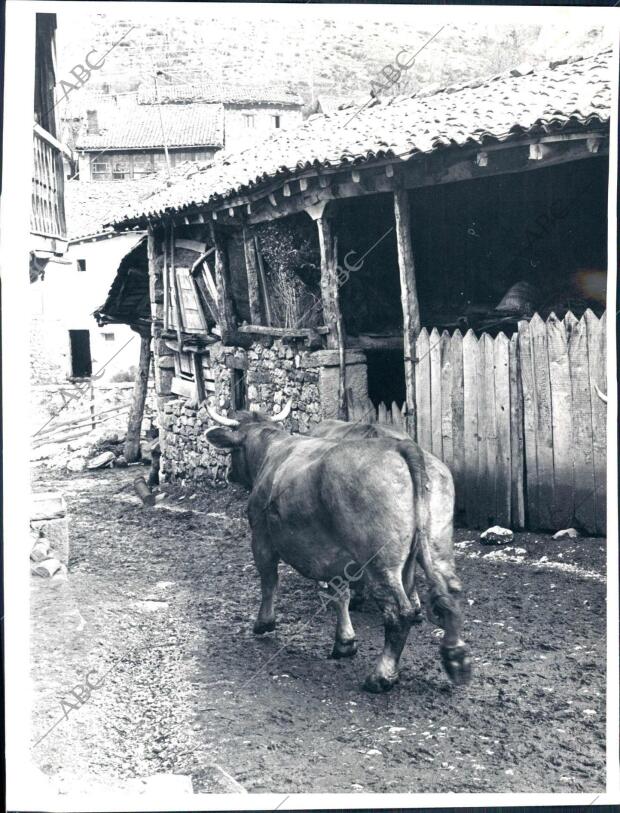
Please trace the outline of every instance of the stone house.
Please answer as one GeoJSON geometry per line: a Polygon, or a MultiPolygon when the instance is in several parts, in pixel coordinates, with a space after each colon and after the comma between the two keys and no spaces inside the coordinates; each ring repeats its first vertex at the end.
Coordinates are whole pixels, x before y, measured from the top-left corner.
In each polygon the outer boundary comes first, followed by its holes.
{"type": "Polygon", "coordinates": [[[162,83],[157,88],[152,84],[140,86],[132,105],[126,98],[121,103],[100,102],[98,109],[87,109],[85,127],[75,136],[75,149],[78,155],[80,180],[100,181],[138,179],[162,171],[166,166],[166,151],[172,169],[185,162],[208,163],[220,149],[237,149],[269,135],[275,130],[291,128],[302,121],[302,100],[296,93],[285,87],[260,88],[244,86],[196,85],[162,83]]]}
{"type": "MultiPolygon", "coordinates": [[[[502,520],[522,527],[534,515],[523,482],[536,466],[525,460],[543,441],[532,441],[520,377],[527,366],[523,348],[530,318],[583,317],[593,329],[604,309],[604,291],[587,281],[606,274],[608,149],[611,102],[610,51],[533,69],[526,67],[431,93],[390,99],[363,110],[314,115],[294,130],[275,133],[272,137],[193,172],[116,217],[116,230],[148,229],[147,260],[132,285],[150,294],[150,305],[125,317],[152,320],[163,468],[166,476],[213,483],[225,477],[226,458],[214,452],[203,439],[208,420],[203,402],[209,398],[221,412],[249,407],[276,414],[289,396],[294,402],[288,426],[305,433],[325,417],[361,415],[354,404],[369,404],[374,418],[397,422],[454,468],[458,507],[464,508],[465,492],[471,491],[470,452],[474,455],[481,508],[472,525],[502,520]],[[507,404],[499,398],[505,370],[507,404]],[[468,383],[469,369],[481,377],[468,383]],[[492,407],[484,403],[491,386],[492,407]]],[[[541,411],[546,398],[535,392],[534,406],[541,411]]],[[[121,307],[112,296],[102,311],[121,307]]]]}

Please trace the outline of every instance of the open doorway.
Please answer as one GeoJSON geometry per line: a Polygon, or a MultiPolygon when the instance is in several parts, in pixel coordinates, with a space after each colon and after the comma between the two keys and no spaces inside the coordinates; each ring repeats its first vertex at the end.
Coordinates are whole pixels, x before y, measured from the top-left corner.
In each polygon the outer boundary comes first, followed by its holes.
{"type": "Polygon", "coordinates": [[[92,362],[90,344],[90,335],[88,330],[69,330],[71,357],[71,378],[86,378],[92,376],[92,362]]]}
{"type": "Polygon", "coordinates": [[[404,351],[393,349],[366,350],[368,385],[368,395],[376,408],[382,401],[389,408],[394,401],[400,409],[406,400],[406,390],[404,364],[404,351]]]}

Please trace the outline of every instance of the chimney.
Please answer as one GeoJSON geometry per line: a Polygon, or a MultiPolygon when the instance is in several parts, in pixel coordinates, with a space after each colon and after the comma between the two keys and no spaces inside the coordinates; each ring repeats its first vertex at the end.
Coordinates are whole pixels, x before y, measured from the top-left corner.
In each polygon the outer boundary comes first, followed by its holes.
{"type": "Polygon", "coordinates": [[[96,110],[87,110],[87,134],[91,135],[94,134],[94,135],[99,134],[98,116],[96,110]]]}

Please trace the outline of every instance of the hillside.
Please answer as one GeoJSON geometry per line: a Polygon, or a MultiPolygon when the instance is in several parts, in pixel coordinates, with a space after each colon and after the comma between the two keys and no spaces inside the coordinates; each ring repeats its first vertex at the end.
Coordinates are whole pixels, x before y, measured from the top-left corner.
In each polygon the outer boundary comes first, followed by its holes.
{"type": "MultiPolygon", "coordinates": [[[[110,51],[105,63],[79,92],[71,95],[72,107],[84,108],[99,96],[134,91],[141,82],[151,81],[159,69],[172,81],[207,80],[231,84],[285,82],[295,87],[306,101],[323,94],[350,97],[368,96],[372,82],[379,82],[382,68],[395,60],[396,55],[405,48],[404,62],[435,34],[439,26],[422,26],[401,21],[397,24],[387,19],[356,19],[354,15],[332,19],[324,7],[302,21],[265,16],[265,8],[250,17],[185,19],[174,15],[151,22],[141,18],[98,13],[85,16],[58,15],[58,54],[59,78],[70,78],[70,69],[85,58],[91,47],[98,55],[110,51]],[[112,47],[132,26],[136,27],[116,46],[112,47]]],[[[495,73],[523,62],[537,63],[595,51],[609,43],[600,29],[569,31],[537,25],[515,26],[448,25],[421,51],[414,64],[387,93],[411,92],[426,84],[445,85],[495,73]]]]}

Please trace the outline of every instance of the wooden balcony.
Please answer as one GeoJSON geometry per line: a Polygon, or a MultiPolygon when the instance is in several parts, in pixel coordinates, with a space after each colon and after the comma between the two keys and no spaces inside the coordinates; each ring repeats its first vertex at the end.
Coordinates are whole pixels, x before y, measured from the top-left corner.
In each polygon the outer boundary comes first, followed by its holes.
{"type": "Polygon", "coordinates": [[[67,240],[64,200],[64,175],[62,154],[70,151],[40,126],[35,123],[33,135],[34,155],[31,220],[31,233],[39,238],[38,243],[44,242],[50,245],[52,251],[56,253],[58,249],[62,252],[62,248],[56,246],[57,240],[64,244],[67,240]]]}

